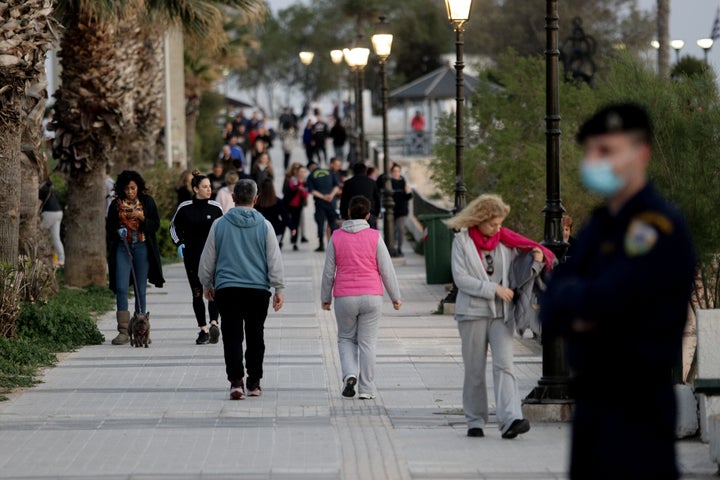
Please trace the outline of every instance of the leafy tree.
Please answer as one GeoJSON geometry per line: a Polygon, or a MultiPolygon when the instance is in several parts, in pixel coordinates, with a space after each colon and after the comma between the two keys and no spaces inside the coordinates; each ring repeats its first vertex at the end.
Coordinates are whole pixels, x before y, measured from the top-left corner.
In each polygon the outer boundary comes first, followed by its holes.
{"type": "MultiPolygon", "coordinates": [[[[720,138],[716,129],[720,122],[720,102],[714,74],[706,69],[700,74],[679,77],[677,81],[668,82],[642,63],[626,56],[607,59],[608,71],[598,79],[596,88],[591,89],[582,84],[560,83],[562,137],[560,167],[563,204],[578,226],[583,223],[593,205],[600,200],[587,194],[580,184],[578,168],[582,153],[572,138],[582,121],[601,105],[621,101],[634,101],[647,106],[655,126],[655,138],[649,175],[659,188],[682,209],[687,219],[699,253],[704,288],[698,290],[701,306],[720,306],[720,272],[717,259],[720,252],[720,224],[713,221],[720,203],[720,138]]],[[[489,191],[500,193],[512,207],[507,225],[534,238],[542,238],[543,219],[541,210],[545,202],[545,105],[544,60],[538,57],[521,57],[515,53],[502,55],[495,77],[504,85],[501,93],[478,92],[467,111],[466,181],[470,198],[489,191]]],[[[454,187],[454,126],[451,118],[444,122],[432,167],[432,178],[446,194],[452,195],[454,187]]]]}
{"type": "MultiPolygon", "coordinates": [[[[476,0],[473,4],[473,11],[467,27],[466,42],[467,52],[483,54],[495,59],[508,48],[512,48],[523,56],[541,54],[545,47],[545,2],[533,2],[525,0],[476,0]]],[[[560,43],[572,33],[572,20],[576,17],[582,19],[585,33],[594,37],[597,43],[597,60],[604,58],[613,51],[613,46],[622,43],[630,51],[645,50],[655,31],[654,16],[650,13],[642,12],[638,9],[637,0],[586,0],[573,2],[560,2],[560,43]]]]}
{"type": "Polygon", "coordinates": [[[59,0],[56,5],[58,15],[66,29],[61,45],[62,71],[62,84],[56,95],[56,139],[53,153],[68,174],[68,214],[67,257],[65,281],[70,286],[105,285],[105,253],[103,197],[103,173],[120,141],[133,141],[135,121],[134,115],[136,99],[130,92],[135,92],[136,55],[132,53],[138,46],[138,42],[128,42],[128,31],[133,31],[133,22],[167,26],[179,23],[191,37],[199,38],[222,35],[222,20],[228,7],[254,12],[265,7],[257,0],[201,0],[190,2],[182,0],[155,0],[147,2],[116,0],[59,0]]]}

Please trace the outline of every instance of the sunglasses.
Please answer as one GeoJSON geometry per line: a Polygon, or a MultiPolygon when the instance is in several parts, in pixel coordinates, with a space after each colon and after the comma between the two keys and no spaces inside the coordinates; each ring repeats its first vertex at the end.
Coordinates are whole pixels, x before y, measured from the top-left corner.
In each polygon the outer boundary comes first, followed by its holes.
{"type": "Polygon", "coordinates": [[[494,272],[494,261],[492,256],[488,254],[488,255],[485,256],[486,266],[486,273],[491,276],[494,272]]]}

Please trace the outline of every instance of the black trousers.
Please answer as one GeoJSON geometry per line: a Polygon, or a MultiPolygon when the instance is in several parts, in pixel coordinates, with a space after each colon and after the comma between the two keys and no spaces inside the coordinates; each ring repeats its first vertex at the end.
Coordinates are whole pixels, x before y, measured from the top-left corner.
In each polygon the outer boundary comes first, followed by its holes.
{"type": "Polygon", "coordinates": [[[288,206],[289,213],[292,223],[295,227],[296,231],[295,235],[291,235],[291,243],[296,246],[298,238],[300,231],[300,223],[302,212],[303,206],[288,206]]]}
{"type": "Polygon", "coordinates": [[[337,215],[333,206],[332,203],[321,201],[315,201],[315,211],[314,218],[316,222],[318,230],[318,236],[321,246],[324,245],[325,229],[325,221],[333,232],[338,228],[337,223],[337,215]]]}
{"type": "Polygon", "coordinates": [[[633,479],[674,480],[679,478],[675,457],[675,423],[676,407],[673,387],[669,384],[665,386],[648,386],[636,389],[618,388],[614,395],[624,395],[623,399],[610,398],[606,395],[598,395],[594,398],[577,398],[573,425],[570,479],[575,480],[633,479]],[[638,404],[625,399],[642,399],[638,404]]]}
{"type": "MultiPolygon", "coordinates": [[[[198,276],[199,262],[200,260],[199,255],[195,257],[186,254],[184,258],[184,264],[188,280],[191,288],[192,296],[192,303],[198,326],[202,327],[207,325],[205,313],[205,304],[203,298],[203,288],[198,276]]],[[[214,301],[208,301],[208,308],[210,322],[218,320],[218,310],[214,301]]]]}
{"type": "Polygon", "coordinates": [[[264,325],[269,306],[270,292],[262,289],[242,288],[229,287],[220,289],[215,292],[215,300],[222,318],[221,327],[227,378],[231,383],[243,381],[245,374],[243,357],[247,368],[248,384],[258,382],[263,376],[263,364],[265,348],[264,337],[264,325]],[[246,348],[243,356],[243,343],[244,338],[246,342],[246,348]]]}

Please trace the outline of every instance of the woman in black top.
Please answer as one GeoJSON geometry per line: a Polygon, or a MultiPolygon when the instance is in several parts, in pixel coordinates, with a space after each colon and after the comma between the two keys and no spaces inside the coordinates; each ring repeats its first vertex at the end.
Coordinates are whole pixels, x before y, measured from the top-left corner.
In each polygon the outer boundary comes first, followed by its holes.
{"type": "Polygon", "coordinates": [[[208,308],[210,320],[210,328],[208,329],[205,313],[205,304],[203,298],[203,289],[198,276],[198,270],[200,259],[211,225],[215,220],[223,215],[222,206],[217,202],[210,199],[212,192],[211,183],[207,176],[201,175],[199,171],[194,170],[191,183],[194,194],[193,199],[180,203],[171,221],[170,231],[173,241],[178,247],[178,255],[183,259],[188,279],[191,287],[193,308],[200,331],[195,344],[217,343],[220,335],[218,324],[219,314],[214,302],[208,302],[208,308]]]}
{"type": "Polygon", "coordinates": [[[39,199],[41,202],[41,226],[49,230],[54,249],[57,255],[57,260],[54,261],[54,266],[64,267],[65,257],[64,247],[60,236],[61,224],[63,216],[63,209],[53,189],[51,180],[47,179],[40,188],[39,195],[39,199]]]}
{"type": "Polygon", "coordinates": [[[130,318],[128,307],[128,295],[132,268],[135,274],[137,293],[135,309],[137,313],[146,313],[146,288],[148,281],[159,288],[163,286],[164,281],[156,233],[160,224],[159,213],[154,199],[146,193],[145,180],[135,171],[126,170],[119,175],[115,184],[116,198],[109,207],[106,222],[106,238],[108,247],[108,264],[110,289],[116,293],[117,311],[117,326],[119,334],[111,341],[115,346],[129,343],[128,329],[130,318]]]}

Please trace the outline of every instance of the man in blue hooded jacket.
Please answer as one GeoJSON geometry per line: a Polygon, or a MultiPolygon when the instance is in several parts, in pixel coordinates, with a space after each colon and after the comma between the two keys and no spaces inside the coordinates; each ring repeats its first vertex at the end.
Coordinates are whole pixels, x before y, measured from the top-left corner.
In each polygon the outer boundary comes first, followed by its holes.
{"type": "Polygon", "coordinates": [[[233,194],[235,207],[213,223],[200,259],[199,276],[207,299],[215,301],[222,319],[221,326],[227,377],[231,385],[230,399],[241,400],[247,396],[261,396],[260,381],[263,375],[264,343],[264,324],[267,314],[271,288],[275,290],[273,297],[273,307],[276,312],[283,306],[284,275],[280,249],[272,225],[253,207],[257,198],[257,185],[253,180],[243,179],[236,183],[233,194]],[[247,364],[247,393],[245,389],[243,356],[247,364]],[[243,342],[246,334],[246,350],[243,355],[243,342]]]}

